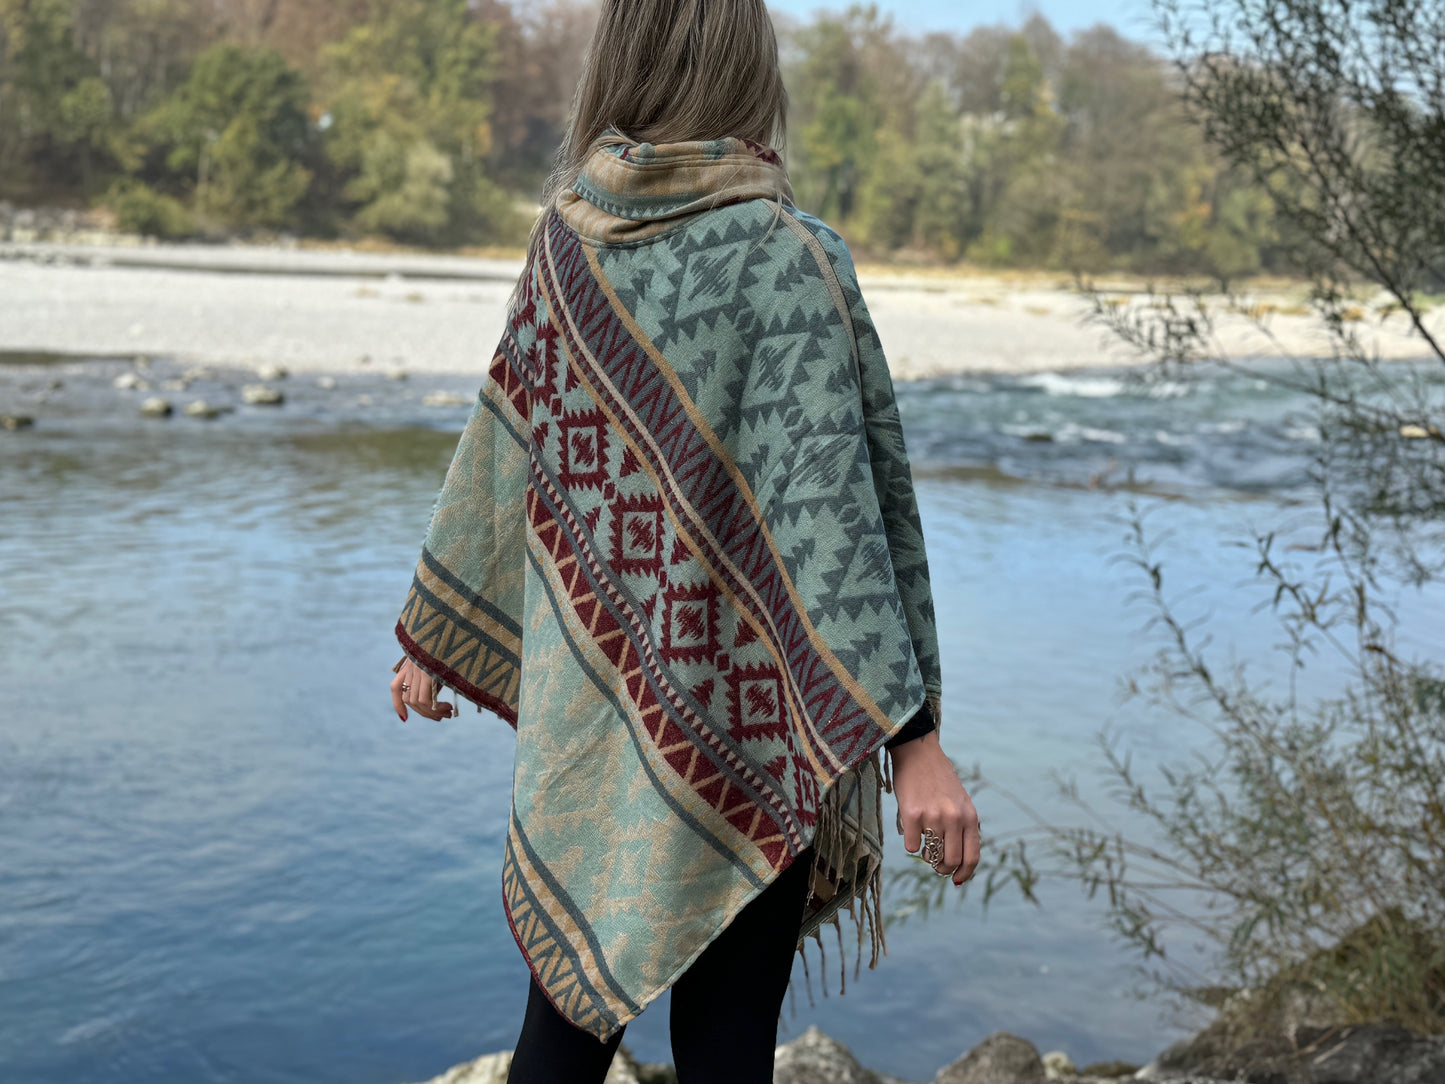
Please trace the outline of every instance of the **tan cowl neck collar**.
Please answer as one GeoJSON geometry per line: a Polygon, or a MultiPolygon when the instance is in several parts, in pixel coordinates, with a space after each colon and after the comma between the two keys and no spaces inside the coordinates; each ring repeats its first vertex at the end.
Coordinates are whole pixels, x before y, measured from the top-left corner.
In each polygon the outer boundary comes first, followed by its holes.
{"type": "Polygon", "coordinates": [[[559,197],[557,207],[565,222],[592,243],[613,244],[644,241],[674,228],[712,207],[757,198],[793,203],[792,191],[780,156],[771,147],[735,137],[664,144],[636,143],[611,129],[590,155],[573,187],[559,197]]]}

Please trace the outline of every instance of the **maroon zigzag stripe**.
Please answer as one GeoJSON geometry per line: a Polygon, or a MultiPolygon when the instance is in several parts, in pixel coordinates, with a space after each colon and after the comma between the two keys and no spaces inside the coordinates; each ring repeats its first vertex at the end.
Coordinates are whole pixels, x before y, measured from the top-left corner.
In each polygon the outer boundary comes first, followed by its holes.
{"type": "MultiPolygon", "coordinates": [[[[695,536],[717,573],[752,610],[800,682],[800,694],[812,719],[824,719],[819,737],[844,764],[852,764],[860,751],[879,744],[886,734],[848,692],[816,650],[789,595],[783,572],[772,558],[747,503],[705,438],[689,421],[685,409],[656,366],[618,318],[588,266],[577,237],[555,216],[551,226],[554,267],[565,298],[558,298],[549,276],[543,276],[554,305],[571,310],[590,354],[659,447],[661,463],[653,462],[654,471],[664,466],[680,485],[687,483],[687,497],[722,549],[720,554],[698,532],[695,536]],[[753,603],[744,587],[721,561],[724,553],[763,600],[765,613],[753,603]]],[[[597,394],[610,401],[622,424],[641,437],[604,382],[593,382],[597,394]]],[[[680,517],[692,518],[677,494],[664,486],[664,494],[680,517]]],[[[583,356],[564,321],[562,329],[580,360],[583,356]]],[[[644,451],[649,443],[637,439],[644,451]]]]}
{"type": "Polygon", "coordinates": [[[398,641],[406,653],[423,662],[423,668],[449,685],[474,702],[493,711],[501,717],[515,730],[517,726],[517,717],[510,704],[501,698],[468,681],[457,672],[439,661],[417,643],[406,630],[403,622],[399,620],[394,629],[398,641]]]}
{"type": "Polygon", "coordinates": [[[620,675],[651,740],[660,748],[670,748],[664,757],[673,769],[739,831],[756,842],[775,869],[786,849],[777,834],[785,834],[795,852],[804,846],[799,827],[813,826],[815,801],[804,802],[804,814],[796,818],[769,782],[756,774],[695,717],[675,694],[670,698],[675,708],[696,725],[692,732],[681,727],[659,702],[654,684],[645,679],[643,668],[664,688],[671,688],[671,682],[653,653],[645,625],[614,586],[583,539],[574,513],[534,461],[532,484],[527,489],[527,510],[532,527],[565,585],[572,607],[593,641],[620,675]],[[604,587],[612,604],[629,617],[630,633],[598,598],[580,569],[584,559],[595,580],[604,587]],[[729,784],[748,800],[725,808],[729,784]],[[771,814],[748,794],[748,786],[771,808],[771,814]],[[538,494],[542,491],[559,512],[555,517],[538,494]],[[726,780],[727,772],[741,778],[746,788],[726,780]],[[700,777],[708,780],[703,786],[695,786],[700,777]]]}
{"type": "MultiPolygon", "coordinates": [[[[768,637],[801,682],[800,695],[811,718],[832,717],[819,731],[835,755],[850,763],[858,741],[883,734],[842,686],[808,639],[782,577],[761,537],[749,507],[702,435],[688,421],[686,411],[652,362],[622,324],[596,282],[577,243],[566,228],[559,276],[585,341],[627,403],[632,405],[662,450],[660,458],[680,484],[689,482],[687,493],[699,515],[765,602],[760,610],[721,563],[718,551],[698,536],[718,574],[730,584],[768,630],[776,623],[779,633],[768,637]]],[[[617,407],[617,401],[606,386],[593,381],[597,393],[617,407]]],[[[691,515],[677,496],[669,492],[667,496],[681,517],[691,515]]],[[[622,423],[639,436],[626,415],[618,412],[622,423]]],[[[580,357],[568,327],[562,330],[580,357]]]]}
{"type": "Polygon", "coordinates": [[[530,392],[521,373],[517,369],[513,353],[517,345],[509,331],[505,339],[513,347],[511,351],[500,346],[494,355],[489,371],[489,375],[507,397],[523,421],[524,425],[530,426],[530,392]]]}

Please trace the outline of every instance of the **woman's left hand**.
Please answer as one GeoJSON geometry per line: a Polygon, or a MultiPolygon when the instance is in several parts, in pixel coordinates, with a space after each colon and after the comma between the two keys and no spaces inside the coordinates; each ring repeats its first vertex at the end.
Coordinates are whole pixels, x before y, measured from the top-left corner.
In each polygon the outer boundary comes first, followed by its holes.
{"type": "Polygon", "coordinates": [[[418,667],[411,659],[405,659],[391,684],[392,701],[400,720],[406,721],[408,706],[429,719],[438,720],[451,717],[453,713],[453,705],[444,702],[438,703],[435,699],[436,692],[432,678],[418,667]]]}
{"type": "Polygon", "coordinates": [[[923,829],[928,828],[943,839],[943,856],[934,868],[940,874],[951,873],[954,885],[960,885],[972,876],[980,860],[981,843],[978,815],[952,763],[939,744],[938,733],[934,731],[892,749],[894,790],[906,849],[912,854],[920,849],[923,829]]]}

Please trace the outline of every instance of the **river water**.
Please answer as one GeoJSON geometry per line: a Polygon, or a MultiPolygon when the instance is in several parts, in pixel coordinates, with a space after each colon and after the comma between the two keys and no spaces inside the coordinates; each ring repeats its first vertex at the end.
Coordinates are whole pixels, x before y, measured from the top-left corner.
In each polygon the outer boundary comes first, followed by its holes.
{"type": "MultiPolygon", "coordinates": [[[[34,427],[0,434],[0,674],[10,695],[0,722],[0,1078],[7,1082],[384,1082],[419,1081],[480,1053],[512,1046],[528,979],[501,910],[500,864],[511,782],[512,731],[494,716],[468,710],[451,723],[399,722],[388,703],[393,627],[467,405],[424,406],[428,391],[476,392],[455,378],[340,376],[334,389],[294,375],[282,408],[241,407],[214,420],[139,418],[139,393],[111,386],[129,360],[12,357],[0,366],[0,412],[33,414],[34,427]]],[[[944,379],[897,385],[928,538],[945,665],[944,748],[1053,816],[1068,816],[1049,775],[1074,772],[1086,791],[1099,786],[1096,734],[1110,725],[1145,759],[1181,755],[1205,737],[1179,718],[1118,700],[1117,687],[1161,646],[1133,592],[1144,582],[1124,560],[1128,500],[1140,504],[1188,613],[1211,612],[1214,641],[1266,675],[1283,675],[1270,616],[1249,613],[1266,595],[1239,540],[1274,526],[1306,538],[1315,514],[1307,479],[1316,438],[1303,401],[1241,376],[1134,387],[1122,372],[944,379]]],[[[1090,905],[1068,887],[1047,890],[1042,910],[1003,896],[983,911],[977,897],[890,929],[888,957],[838,994],[809,1003],[798,968],[795,1012],[785,1010],[784,1040],[816,1022],[873,1068],[920,1080],[991,1032],[1004,1028],[1083,1063],[1114,1057],[1142,1062],[1200,1020],[1164,1012],[1090,905]]],[[[1402,646],[1442,654],[1441,595],[1399,589],[1402,646]]],[[[665,997],[629,1026],[626,1043],[644,1060],[668,1059],[665,997]]],[[[218,370],[173,398],[235,401],[244,374],[218,370]]],[[[1020,823],[1005,801],[984,790],[976,799],[990,831],[1020,823]]],[[[144,375],[158,384],[181,367],[157,358],[144,375]]],[[[1305,678],[1327,692],[1336,678],[1323,662],[1305,678]]]]}

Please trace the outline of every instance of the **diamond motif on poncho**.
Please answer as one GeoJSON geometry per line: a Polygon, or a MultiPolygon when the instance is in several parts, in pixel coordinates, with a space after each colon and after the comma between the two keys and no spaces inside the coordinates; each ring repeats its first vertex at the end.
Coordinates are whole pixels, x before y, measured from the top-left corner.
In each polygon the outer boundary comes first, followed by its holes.
{"type": "Polygon", "coordinates": [[[738,740],[749,740],[784,737],[788,730],[783,707],[783,680],[779,669],[771,663],[753,663],[733,668],[727,676],[729,700],[729,733],[738,740]]]}
{"type": "Polygon", "coordinates": [[[661,497],[655,495],[625,496],[616,499],[610,507],[612,529],[611,534],[611,558],[613,567],[620,572],[656,575],[663,569],[664,512],[661,497]]]}
{"type": "Polygon", "coordinates": [[[718,622],[719,601],[717,589],[708,581],[697,585],[670,584],[663,591],[664,613],[662,655],[667,662],[709,662],[719,649],[718,622]]]}
{"type": "Polygon", "coordinates": [[[604,485],[608,477],[605,460],[609,441],[606,420],[600,409],[566,412],[560,420],[560,459],[559,480],[568,487],[592,487],[604,485]]]}

